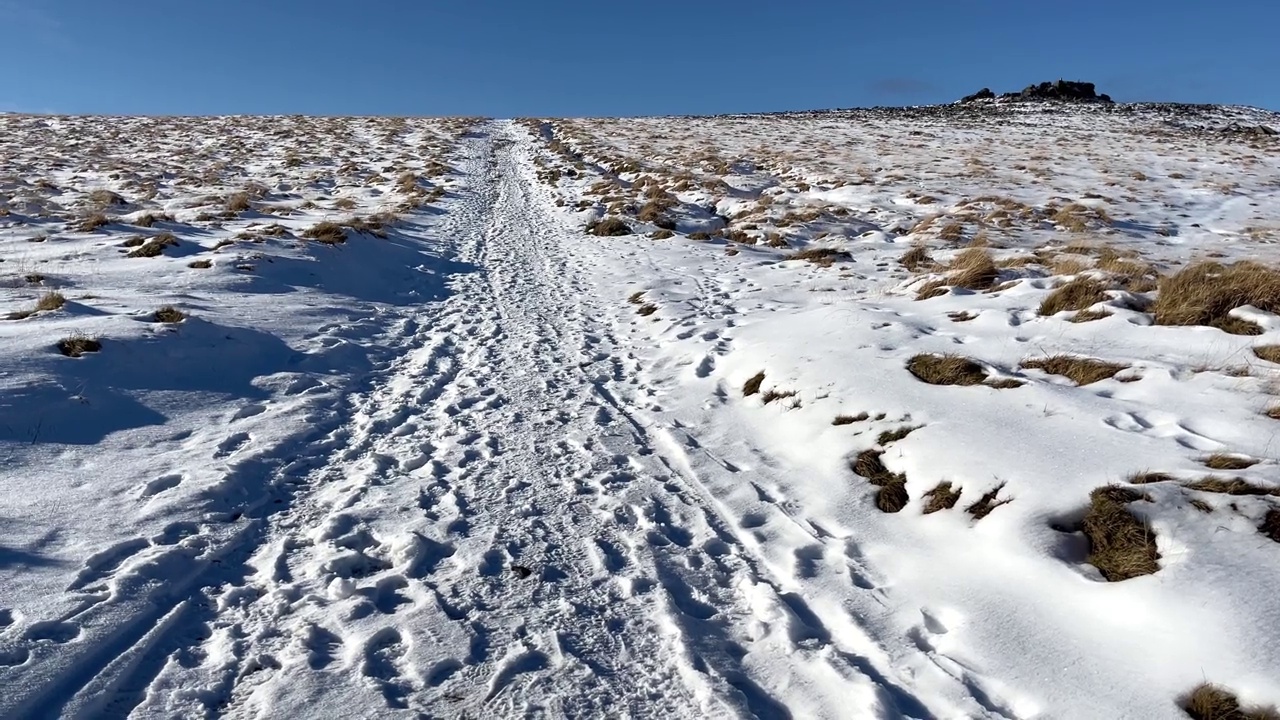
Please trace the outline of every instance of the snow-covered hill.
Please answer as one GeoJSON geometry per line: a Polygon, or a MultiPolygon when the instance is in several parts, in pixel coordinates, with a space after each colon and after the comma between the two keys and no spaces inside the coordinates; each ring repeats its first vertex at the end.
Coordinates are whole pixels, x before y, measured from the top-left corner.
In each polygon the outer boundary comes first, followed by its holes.
{"type": "Polygon", "coordinates": [[[1280,454],[1280,147],[1277,115],[1242,107],[978,103],[974,105],[723,117],[576,120],[0,117],[0,496],[0,717],[646,717],[1177,718],[1199,685],[1198,703],[1280,704],[1280,454]]]}

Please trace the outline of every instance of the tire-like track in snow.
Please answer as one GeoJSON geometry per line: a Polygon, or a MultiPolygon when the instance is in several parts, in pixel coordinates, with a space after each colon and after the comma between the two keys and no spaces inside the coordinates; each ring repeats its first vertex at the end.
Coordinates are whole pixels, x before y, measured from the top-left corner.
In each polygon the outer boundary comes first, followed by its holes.
{"type": "Polygon", "coordinates": [[[353,396],[341,448],[319,443],[330,457],[240,551],[242,570],[187,601],[209,610],[158,628],[149,659],[111,668],[79,686],[100,691],[67,705],[112,717],[506,717],[510,716],[775,717],[840,714],[841,707],[877,707],[883,717],[933,717],[889,671],[843,648],[803,597],[774,580],[704,490],[671,432],[646,427],[634,405],[654,393],[639,380],[638,363],[621,343],[573,254],[574,230],[564,226],[534,179],[532,139],[515,123],[481,124],[464,142],[458,166],[468,180],[446,226],[460,260],[476,270],[454,276],[451,296],[402,324],[405,352],[368,391],[353,396]]]}

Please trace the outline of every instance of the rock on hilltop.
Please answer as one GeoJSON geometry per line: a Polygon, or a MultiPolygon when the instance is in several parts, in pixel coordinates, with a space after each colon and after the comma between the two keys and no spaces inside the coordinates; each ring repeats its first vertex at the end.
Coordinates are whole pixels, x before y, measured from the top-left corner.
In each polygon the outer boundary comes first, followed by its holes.
{"type": "Polygon", "coordinates": [[[960,100],[961,104],[982,100],[1041,101],[1091,102],[1112,103],[1112,99],[1107,94],[1097,94],[1094,83],[1059,80],[1055,82],[1043,82],[1037,85],[1031,85],[1020,92],[1009,92],[997,96],[990,88],[985,88],[960,100]]]}

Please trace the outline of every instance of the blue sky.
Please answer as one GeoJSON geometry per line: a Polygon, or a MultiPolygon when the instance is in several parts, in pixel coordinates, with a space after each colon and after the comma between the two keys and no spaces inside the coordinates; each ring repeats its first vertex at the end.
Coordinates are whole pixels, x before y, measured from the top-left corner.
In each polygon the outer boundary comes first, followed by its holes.
{"type": "Polygon", "coordinates": [[[987,85],[999,92],[1057,78],[1090,80],[1118,99],[1236,103],[1279,109],[1280,3],[1273,0],[1079,0],[1063,4],[1032,0],[919,0],[899,2],[812,0],[647,0],[640,2],[565,0],[306,0],[0,0],[0,56],[7,71],[0,87],[0,110],[75,113],[166,114],[274,113],[541,116],[688,114],[947,102],[987,85]]]}

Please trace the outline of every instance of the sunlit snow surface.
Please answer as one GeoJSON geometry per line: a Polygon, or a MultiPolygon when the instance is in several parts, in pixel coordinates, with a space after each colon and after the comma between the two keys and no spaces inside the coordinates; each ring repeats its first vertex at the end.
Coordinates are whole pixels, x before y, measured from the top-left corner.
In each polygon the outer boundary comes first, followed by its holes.
{"type": "Polygon", "coordinates": [[[0,717],[798,717],[1178,718],[1177,698],[1205,679],[1224,684],[1248,703],[1280,703],[1280,546],[1257,529],[1277,497],[1200,492],[1183,486],[1211,474],[1276,489],[1278,369],[1251,349],[1280,342],[1280,317],[1246,307],[1261,336],[1152,324],[1155,280],[1197,260],[1280,260],[1280,142],[1226,127],[1280,126],[1275,114],[1235,107],[1025,105],[696,118],[501,121],[369,118],[0,118],[0,312],[22,315],[57,291],[66,305],[0,324],[0,717]],[[1156,574],[1106,583],[1078,526],[1092,490],[1144,471],[1169,474],[1129,507],[1157,539],[1156,574]],[[1121,259],[1142,270],[1093,308],[1111,314],[1088,323],[1036,312],[1052,289],[1075,276],[1106,277],[1121,259]],[[1017,388],[925,385],[905,369],[917,353],[961,354],[1017,388]],[[869,448],[906,481],[907,506],[886,514],[850,461],[869,448]],[[1128,366],[1112,378],[1082,386],[1020,363],[1066,352],[1128,366]],[[945,265],[972,243],[988,248],[1000,269],[988,291],[950,287],[945,265]],[[961,491],[954,507],[925,515],[926,493],[945,480],[961,491]],[[63,358],[55,344],[76,333],[101,340],[101,352],[63,358]],[[623,218],[635,234],[597,238],[583,227],[607,215],[623,218]],[[348,225],[341,244],[316,243],[303,234],[323,221],[348,225]],[[1259,461],[1244,470],[1208,470],[1202,462],[1215,452],[1259,461]],[[155,257],[129,257],[145,239],[167,232],[178,242],[155,257]],[[828,267],[786,257],[812,247],[842,251],[828,267]],[[999,506],[979,520],[965,509],[997,487],[999,506]],[[908,271],[898,259],[923,246],[935,264],[908,271]],[[154,322],[164,304],[188,314],[180,324],[154,322]],[[744,397],[743,383],[763,371],[760,393],[744,397]],[[938,296],[915,299],[932,280],[938,296]],[[81,227],[97,211],[108,224],[81,227]]]}

